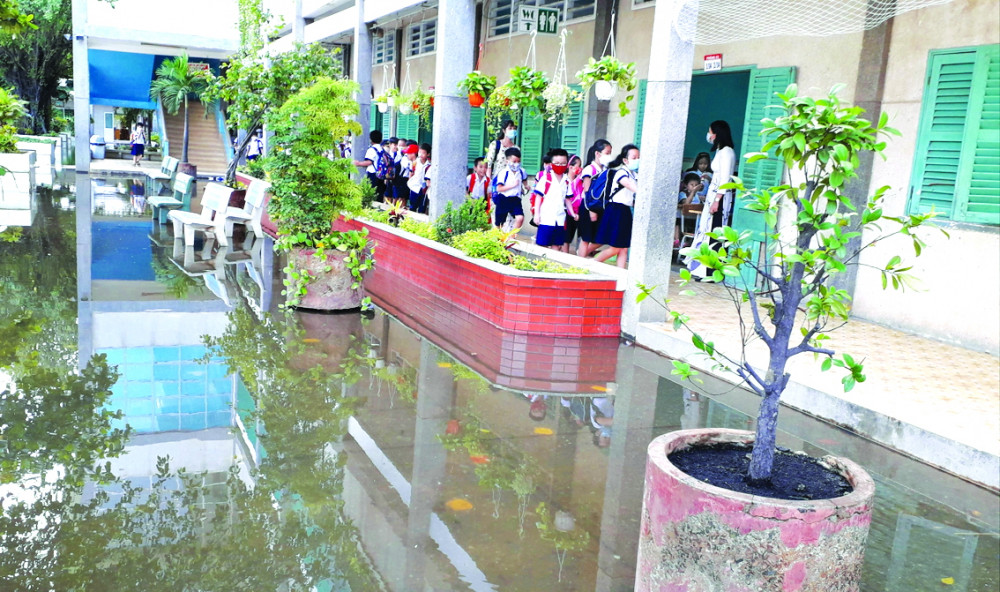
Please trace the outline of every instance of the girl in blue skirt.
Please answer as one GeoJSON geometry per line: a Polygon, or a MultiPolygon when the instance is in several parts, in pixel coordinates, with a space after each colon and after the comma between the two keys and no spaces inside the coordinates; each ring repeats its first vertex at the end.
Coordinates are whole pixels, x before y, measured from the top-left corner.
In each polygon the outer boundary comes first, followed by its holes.
{"type": "Polygon", "coordinates": [[[637,188],[637,174],[640,162],[639,148],[632,143],[624,146],[618,157],[609,164],[611,189],[610,199],[600,223],[594,243],[609,245],[594,258],[598,261],[604,261],[617,254],[616,265],[620,268],[625,268],[627,264],[628,249],[631,241],[633,215],[631,210],[637,188]]]}

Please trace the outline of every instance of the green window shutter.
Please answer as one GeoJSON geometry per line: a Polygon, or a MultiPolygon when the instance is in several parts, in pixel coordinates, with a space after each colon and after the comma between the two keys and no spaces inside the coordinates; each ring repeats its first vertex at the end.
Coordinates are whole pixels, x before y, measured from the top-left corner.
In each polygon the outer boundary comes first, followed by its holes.
{"type": "Polygon", "coordinates": [[[914,213],[923,213],[933,210],[944,216],[953,218],[956,211],[956,196],[959,192],[959,173],[962,163],[963,142],[967,134],[966,121],[970,106],[975,67],[975,51],[931,55],[920,121],[910,193],[910,210],[914,213]]]}
{"type": "Polygon", "coordinates": [[[521,139],[522,165],[527,173],[533,174],[540,169],[543,152],[544,131],[545,119],[540,113],[534,112],[530,113],[525,109],[522,116],[519,134],[521,139]]]}
{"type": "MultiPolygon", "coordinates": [[[[584,102],[582,101],[573,102],[570,107],[571,113],[562,127],[561,140],[561,146],[571,155],[575,154],[580,155],[581,159],[585,159],[585,155],[582,153],[584,113],[584,102]]],[[[571,85],[570,88],[575,91],[582,92],[582,87],[578,85],[571,85]]]]}
{"type": "Polygon", "coordinates": [[[965,198],[957,200],[956,218],[967,222],[1000,225],[1000,44],[979,48],[976,59],[966,136],[963,142],[963,158],[958,177],[959,196],[965,198]]]}
{"type": "Polygon", "coordinates": [[[752,71],[749,84],[747,104],[743,126],[742,145],[737,153],[737,163],[738,175],[747,188],[766,189],[780,184],[783,170],[783,163],[772,159],[764,160],[749,164],[742,159],[744,155],[751,152],[760,152],[767,139],[760,135],[762,128],[761,119],[778,117],[780,109],[772,106],[779,102],[774,93],[785,91],[788,85],[794,81],[794,67],[761,69],[752,71]]]}
{"type": "Polygon", "coordinates": [[[429,118],[426,129],[419,124],[419,116],[417,126],[418,126],[417,139],[419,143],[424,143],[433,144],[433,133],[432,135],[434,112],[434,107],[430,108],[429,118]]]}
{"type": "Polygon", "coordinates": [[[370,105],[369,132],[380,128],[380,120],[378,111],[376,106],[374,103],[370,105]]]}
{"type": "Polygon", "coordinates": [[[641,140],[644,118],[645,103],[646,97],[647,80],[644,79],[639,81],[638,88],[636,107],[635,129],[634,136],[634,143],[641,148],[641,140]]]}
{"type": "Polygon", "coordinates": [[[391,135],[391,125],[393,113],[394,111],[390,110],[385,113],[380,115],[380,120],[381,130],[383,135],[383,139],[388,139],[391,135]]]}
{"type": "Polygon", "coordinates": [[[467,167],[472,168],[476,158],[484,156],[485,138],[485,109],[479,108],[470,108],[469,141],[467,156],[467,167]]]}
{"type": "Polygon", "coordinates": [[[417,139],[419,123],[418,116],[412,113],[408,115],[399,114],[397,117],[397,137],[416,141],[417,139]]]}

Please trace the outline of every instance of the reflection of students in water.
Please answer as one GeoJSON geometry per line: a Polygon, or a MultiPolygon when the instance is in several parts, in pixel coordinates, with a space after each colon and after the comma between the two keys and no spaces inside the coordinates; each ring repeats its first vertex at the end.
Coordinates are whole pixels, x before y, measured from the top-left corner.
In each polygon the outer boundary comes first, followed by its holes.
{"type": "Polygon", "coordinates": [[[608,397],[596,397],[591,400],[590,409],[594,444],[600,448],[607,448],[611,442],[612,429],[614,414],[614,406],[613,399],[608,397]]]}
{"type": "Polygon", "coordinates": [[[132,179],[130,187],[130,201],[134,209],[138,213],[143,213],[145,209],[146,201],[144,182],[138,179],[132,179]]]}
{"type": "Polygon", "coordinates": [[[546,398],[544,395],[529,393],[525,392],[524,396],[529,400],[530,404],[528,415],[529,418],[535,421],[542,421],[546,418],[547,408],[546,398]]]}

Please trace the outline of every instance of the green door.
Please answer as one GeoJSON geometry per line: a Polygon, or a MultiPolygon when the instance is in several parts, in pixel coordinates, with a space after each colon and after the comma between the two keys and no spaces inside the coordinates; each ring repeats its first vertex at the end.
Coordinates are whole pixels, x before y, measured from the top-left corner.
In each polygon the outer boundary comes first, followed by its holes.
{"type": "MultiPolygon", "coordinates": [[[[559,140],[559,145],[571,155],[579,155],[581,159],[585,159],[583,140],[584,101],[573,102],[570,107],[571,113],[562,127],[561,125],[561,136],[559,140]]],[[[579,92],[583,90],[579,85],[571,85],[570,88],[579,92]]]]}
{"type": "Polygon", "coordinates": [[[486,138],[485,125],[485,109],[479,108],[470,108],[469,139],[467,157],[467,167],[472,168],[476,159],[485,155],[486,138]]]}
{"type": "Polygon", "coordinates": [[[425,121],[420,121],[419,128],[417,135],[418,142],[422,144],[425,143],[433,145],[433,137],[432,130],[434,114],[434,108],[430,107],[430,112],[427,116],[425,121]]]}
{"type": "MultiPolygon", "coordinates": [[[[773,159],[761,160],[748,165],[742,156],[751,152],[760,152],[767,139],[760,135],[762,128],[762,119],[778,117],[780,108],[773,107],[778,101],[774,93],[784,91],[794,80],[795,71],[793,67],[781,68],[756,69],[751,72],[741,145],[737,157],[737,174],[748,189],[766,189],[780,184],[783,172],[783,163],[773,159]]],[[[738,231],[750,230],[753,237],[752,249],[763,257],[767,255],[761,253],[766,226],[764,222],[763,214],[746,210],[744,201],[738,197],[733,206],[731,226],[738,231]]],[[[746,267],[741,270],[742,281],[734,280],[738,288],[753,287],[756,275],[752,268],[746,267]]]]}
{"type": "Polygon", "coordinates": [[[396,137],[416,141],[418,136],[419,119],[416,114],[412,113],[408,115],[399,114],[397,117],[397,130],[396,137]]]}
{"type": "Polygon", "coordinates": [[[529,175],[533,175],[541,168],[541,158],[544,153],[545,131],[545,121],[543,116],[539,113],[525,109],[522,114],[519,132],[522,157],[522,166],[529,175]]]}

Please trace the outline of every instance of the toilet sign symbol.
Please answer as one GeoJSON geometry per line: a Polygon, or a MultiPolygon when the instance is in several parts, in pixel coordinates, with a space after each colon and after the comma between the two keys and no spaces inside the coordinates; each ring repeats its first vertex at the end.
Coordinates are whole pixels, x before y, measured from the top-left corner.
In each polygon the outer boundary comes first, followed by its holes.
{"type": "Polygon", "coordinates": [[[537,8],[537,33],[544,34],[554,35],[558,34],[559,14],[558,9],[544,8],[537,8]]]}
{"type": "Polygon", "coordinates": [[[538,22],[538,10],[536,7],[526,6],[521,6],[518,10],[518,16],[519,30],[529,32],[536,30],[536,26],[538,22]]]}

